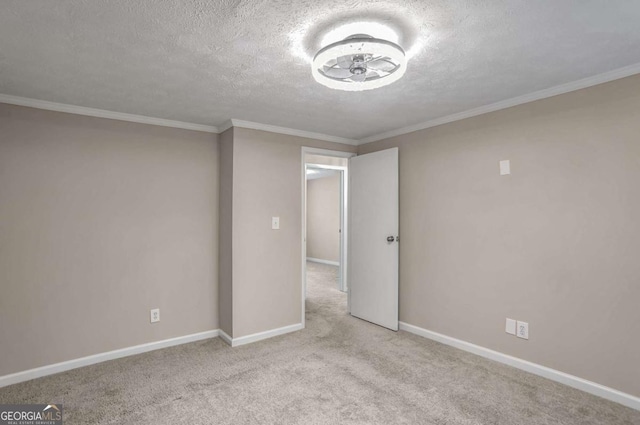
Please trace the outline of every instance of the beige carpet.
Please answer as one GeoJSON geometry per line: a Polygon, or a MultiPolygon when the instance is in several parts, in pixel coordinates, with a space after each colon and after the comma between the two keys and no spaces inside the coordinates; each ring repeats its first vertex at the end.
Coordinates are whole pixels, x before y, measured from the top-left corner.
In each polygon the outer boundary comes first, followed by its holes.
{"type": "Polygon", "coordinates": [[[309,263],[307,329],[295,333],[232,349],[219,339],[188,344],[91,366],[0,389],[0,403],[52,402],[64,401],[66,424],[468,424],[503,424],[507,425],[548,424],[640,424],[640,412],[482,358],[403,332],[395,333],[346,315],[346,296],[336,289],[336,267],[309,263]]]}

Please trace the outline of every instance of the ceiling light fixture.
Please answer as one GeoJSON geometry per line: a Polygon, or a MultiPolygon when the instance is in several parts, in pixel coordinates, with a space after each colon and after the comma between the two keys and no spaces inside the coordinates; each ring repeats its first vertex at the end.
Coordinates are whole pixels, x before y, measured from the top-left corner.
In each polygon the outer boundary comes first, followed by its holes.
{"type": "Polygon", "coordinates": [[[390,41],[399,45],[399,37],[396,31],[391,28],[388,24],[384,24],[377,22],[368,21],[364,22],[351,22],[334,28],[325,34],[320,42],[320,46],[326,46],[335,42],[343,40],[354,34],[367,34],[371,37],[390,41]]]}
{"type": "Polygon", "coordinates": [[[375,38],[365,34],[354,34],[343,40],[331,44],[323,48],[315,55],[312,66],[312,74],[317,82],[333,89],[351,91],[357,91],[374,89],[388,85],[400,79],[406,71],[406,56],[404,50],[394,42],[375,38]]]}

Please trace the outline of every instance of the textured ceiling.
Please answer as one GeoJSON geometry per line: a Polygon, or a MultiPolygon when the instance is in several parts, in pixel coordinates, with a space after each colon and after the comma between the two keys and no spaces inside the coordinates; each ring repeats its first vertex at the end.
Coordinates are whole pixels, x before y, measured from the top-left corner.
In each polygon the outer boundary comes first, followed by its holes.
{"type": "Polygon", "coordinates": [[[640,1],[542,0],[444,0],[422,1],[295,0],[214,1],[192,0],[157,1],[145,0],[1,0],[0,5],[0,93],[107,110],[216,126],[232,118],[356,139],[433,119],[584,78],[640,62],[640,1]],[[320,85],[312,79],[308,55],[313,55],[323,37],[338,25],[356,21],[382,22],[394,30],[411,57],[403,80],[378,90],[359,92],[339,92],[320,85]]]}

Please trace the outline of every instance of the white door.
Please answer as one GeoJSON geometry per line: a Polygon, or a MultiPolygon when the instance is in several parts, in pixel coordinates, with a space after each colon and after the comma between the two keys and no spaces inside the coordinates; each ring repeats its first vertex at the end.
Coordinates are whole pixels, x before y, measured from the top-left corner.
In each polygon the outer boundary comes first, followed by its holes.
{"type": "Polygon", "coordinates": [[[393,330],[398,330],[398,256],[399,252],[398,233],[399,224],[398,191],[398,148],[393,148],[377,152],[354,157],[350,159],[349,172],[349,268],[350,313],[354,316],[393,330]]]}

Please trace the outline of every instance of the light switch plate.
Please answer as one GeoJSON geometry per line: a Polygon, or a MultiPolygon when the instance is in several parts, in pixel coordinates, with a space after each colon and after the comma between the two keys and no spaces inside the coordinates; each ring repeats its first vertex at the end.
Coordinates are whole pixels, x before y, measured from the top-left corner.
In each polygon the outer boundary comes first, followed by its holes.
{"type": "Polygon", "coordinates": [[[513,335],[516,335],[516,320],[508,318],[506,320],[506,330],[505,328],[506,333],[513,335]]]}
{"type": "Polygon", "coordinates": [[[501,160],[499,163],[500,171],[500,175],[509,175],[510,173],[510,160],[501,160]]]}
{"type": "Polygon", "coordinates": [[[280,229],[280,221],[279,217],[272,217],[272,228],[273,230],[277,230],[280,229]]]}
{"type": "Polygon", "coordinates": [[[527,339],[528,340],[529,333],[528,328],[528,324],[527,322],[517,321],[517,332],[516,336],[523,339],[527,339]]]}

